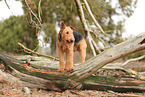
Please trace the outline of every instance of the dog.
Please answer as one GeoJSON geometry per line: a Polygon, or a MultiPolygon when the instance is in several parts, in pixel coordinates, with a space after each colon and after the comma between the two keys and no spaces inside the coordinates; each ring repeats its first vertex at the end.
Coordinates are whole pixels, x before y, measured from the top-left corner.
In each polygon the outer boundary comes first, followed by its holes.
{"type": "Polygon", "coordinates": [[[82,64],[85,60],[86,56],[86,47],[87,49],[86,38],[87,34],[85,31],[85,35],[86,34],[84,39],[83,35],[76,31],[75,32],[75,28],[71,26],[66,26],[63,21],[62,21],[60,25],[60,29],[59,33],[57,37],[57,49],[59,57],[59,71],[63,72],[65,68],[68,72],[69,71],[73,70],[74,72],[73,63],[73,52],[75,51],[79,51],[81,58],[81,62],[82,64]],[[64,53],[66,53],[66,62],[64,65],[64,53]]]}

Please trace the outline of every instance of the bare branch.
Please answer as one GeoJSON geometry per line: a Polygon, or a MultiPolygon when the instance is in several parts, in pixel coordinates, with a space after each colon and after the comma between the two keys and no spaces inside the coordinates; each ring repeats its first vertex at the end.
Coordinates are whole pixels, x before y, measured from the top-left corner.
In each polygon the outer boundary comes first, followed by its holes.
{"type": "Polygon", "coordinates": [[[106,35],[102,28],[97,21],[94,16],[86,0],[83,0],[86,6],[89,13],[96,25],[97,27],[98,25],[98,27],[101,31],[102,33],[106,35]]]}
{"type": "MultiPolygon", "coordinates": [[[[92,43],[92,39],[93,40],[89,32],[88,34],[88,38],[91,49],[94,56],[96,56],[96,53],[94,47],[92,43]]],[[[99,51],[98,50],[98,52],[99,52],[99,51]]]]}
{"type": "Polygon", "coordinates": [[[122,64],[123,66],[129,63],[130,62],[137,61],[141,59],[145,58],[145,55],[142,56],[137,58],[127,60],[127,61],[122,64]]]}
{"type": "Polygon", "coordinates": [[[95,48],[94,47],[95,46],[98,53],[99,53],[101,52],[97,50],[99,50],[95,42],[94,42],[93,41],[93,39],[91,35],[90,34],[90,30],[88,26],[87,21],[86,21],[84,13],[80,0],[75,0],[77,7],[77,8],[79,15],[81,21],[84,28],[87,32],[88,36],[88,40],[92,51],[94,56],[96,56],[95,48]],[[92,42],[94,43],[93,44],[92,43],[92,42]],[[94,44],[94,46],[93,45],[94,44]]]}
{"type": "MultiPolygon", "coordinates": [[[[41,18],[40,14],[41,10],[40,3],[41,5],[41,0],[39,2],[38,10],[39,18],[38,18],[36,14],[35,16],[35,14],[31,9],[27,2],[27,0],[25,0],[25,5],[27,6],[25,6],[28,12],[30,18],[30,22],[27,24],[31,25],[31,26],[36,28],[36,34],[37,38],[40,32],[40,30],[42,26],[41,21],[42,21],[41,18]],[[36,19],[36,21],[34,20],[33,19],[33,15],[36,19]]],[[[38,48],[38,44],[37,47],[33,50],[36,50],[38,48]]],[[[26,19],[28,23],[28,19],[26,17],[26,19]]],[[[25,52],[26,52],[26,51],[25,50],[25,52]]]]}
{"type": "MultiPolygon", "coordinates": [[[[27,2],[27,0],[25,0],[25,3],[28,10],[30,14],[32,14],[37,20],[39,24],[38,29],[39,27],[39,30],[42,25],[39,18],[35,15],[29,6],[27,2]]],[[[32,22],[32,18],[31,16],[31,20],[32,22]]],[[[39,3],[41,3],[40,1],[39,3]]]]}
{"type": "Polygon", "coordinates": [[[39,20],[42,21],[41,17],[40,13],[41,15],[41,6],[40,8],[41,4],[41,0],[39,1],[38,12],[39,16],[39,20]]]}
{"type": "Polygon", "coordinates": [[[97,53],[101,53],[101,52],[94,40],[92,40],[93,45],[94,45],[97,52],[97,53]]]}
{"type": "Polygon", "coordinates": [[[95,31],[91,31],[91,32],[96,38],[100,40],[104,47],[106,48],[106,45],[103,39],[100,38],[102,37],[98,37],[100,36],[95,33],[93,32],[95,31]]]}
{"type": "Polygon", "coordinates": [[[26,50],[28,54],[29,53],[36,54],[37,56],[41,56],[49,58],[56,61],[60,61],[58,59],[52,56],[41,54],[40,54],[36,52],[34,52],[34,50],[29,49],[25,47],[25,46],[20,43],[18,43],[23,49],[24,47],[25,52],[26,50]]]}

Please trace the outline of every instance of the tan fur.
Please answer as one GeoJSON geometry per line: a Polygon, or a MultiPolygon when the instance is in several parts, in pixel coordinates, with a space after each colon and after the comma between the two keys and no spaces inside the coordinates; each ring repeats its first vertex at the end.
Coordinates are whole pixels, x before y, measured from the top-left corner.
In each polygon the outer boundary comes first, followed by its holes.
{"type": "Polygon", "coordinates": [[[87,47],[86,42],[84,38],[80,41],[78,45],[74,47],[74,43],[75,39],[73,35],[73,30],[74,28],[70,26],[67,27],[62,20],[61,24],[60,33],[59,33],[60,35],[57,36],[57,47],[59,58],[59,71],[64,71],[64,69],[68,69],[66,70],[69,71],[73,69],[74,69],[73,66],[73,51],[79,51],[81,58],[81,62],[82,64],[85,60],[86,56],[86,49],[87,47]],[[66,53],[66,64],[64,64],[64,53],[66,53]],[[61,38],[61,42],[60,39],[60,37],[61,38]],[[61,34],[61,37],[60,36],[61,34]]]}

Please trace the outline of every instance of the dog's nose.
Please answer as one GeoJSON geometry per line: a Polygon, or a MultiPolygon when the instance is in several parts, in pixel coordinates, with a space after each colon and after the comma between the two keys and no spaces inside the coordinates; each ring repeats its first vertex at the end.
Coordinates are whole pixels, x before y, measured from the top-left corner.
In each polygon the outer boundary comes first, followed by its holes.
{"type": "Polygon", "coordinates": [[[70,40],[70,42],[73,42],[73,40],[70,40]]]}

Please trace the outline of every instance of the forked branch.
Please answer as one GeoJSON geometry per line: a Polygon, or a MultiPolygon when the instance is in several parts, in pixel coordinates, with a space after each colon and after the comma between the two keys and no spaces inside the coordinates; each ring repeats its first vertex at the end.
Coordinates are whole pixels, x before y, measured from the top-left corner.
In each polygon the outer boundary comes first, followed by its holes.
{"type": "MultiPolygon", "coordinates": [[[[31,9],[27,2],[27,0],[25,0],[26,8],[31,16],[31,13],[37,20],[39,24],[39,30],[42,25],[41,22],[40,11],[39,14],[39,18],[37,17],[31,9]]],[[[41,0],[39,2],[39,7],[41,3],[41,0]]],[[[33,21],[34,22],[32,18],[32,16],[29,17],[31,17],[31,21],[33,21]]],[[[36,24],[36,23],[35,22],[35,24],[36,24]]],[[[38,26],[38,25],[37,24],[37,26],[38,26]]]]}

